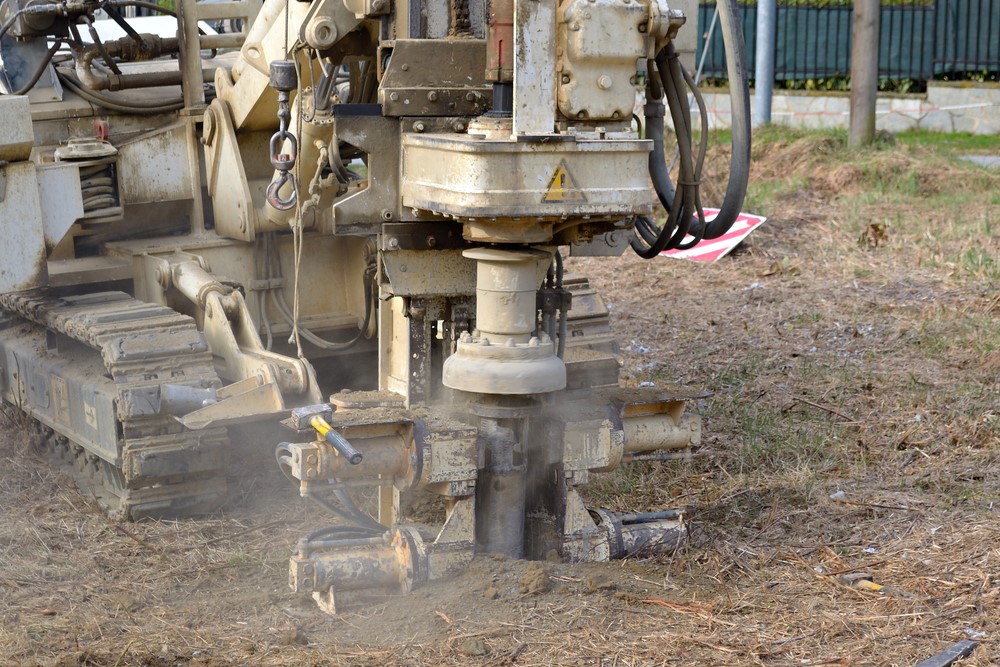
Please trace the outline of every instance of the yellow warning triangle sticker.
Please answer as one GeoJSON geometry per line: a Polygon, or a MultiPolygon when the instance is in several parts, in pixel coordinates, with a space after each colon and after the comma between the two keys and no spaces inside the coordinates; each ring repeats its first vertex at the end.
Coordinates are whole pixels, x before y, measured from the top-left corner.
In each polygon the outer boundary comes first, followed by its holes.
{"type": "Polygon", "coordinates": [[[560,203],[587,202],[586,196],[578,187],[576,182],[569,170],[566,160],[562,159],[552,175],[542,198],[542,203],[560,203]]]}

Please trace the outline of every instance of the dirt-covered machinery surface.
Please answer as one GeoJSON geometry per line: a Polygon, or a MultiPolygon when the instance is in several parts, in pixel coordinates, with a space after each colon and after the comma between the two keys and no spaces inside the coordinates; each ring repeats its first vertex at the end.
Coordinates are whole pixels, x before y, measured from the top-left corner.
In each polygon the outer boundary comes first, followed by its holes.
{"type": "Polygon", "coordinates": [[[748,90],[736,1],[720,0],[734,127],[720,212],[706,216],[700,189],[707,163],[707,113],[695,83],[678,59],[675,40],[687,17],[665,0],[544,1],[232,0],[216,3],[182,0],[170,8],[141,0],[0,0],[0,164],[0,218],[10,242],[0,262],[0,395],[12,415],[19,413],[53,457],[68,462],[78,484],[113,520],[172,519],[216,513],[247,483],[234,472],[269,439],[276,464],[304,501],[315,501],[312,525],[290,549],[289,586],[333,615],[373,593],[398,594],[460,574],[476,555],[592,563],[675,551],[688,539],[685,508],[666,503],[638,513],[587,503],[582,490],[598,475],[628,464],[686,459],[701,445],[701,418],[692,408],[708,393],[695,385],[622,385],[605,301],[586,278],[565,269],[568,259],[616,257],[627,251],[655,260],[662,251],[720,238],[736,222],[746,191],[750,150],[748,90]],[[436,497],[442,510],[426,521],[406,517],[407,497],[436,497]],[[669,173],[666,116],[677,139],[677,174],[669,173]],[[692,104],[701,107],[700,142],[692,118],[692,104]],[[355,503],[360,496],[374,499],[366,512],[355,503]]]}

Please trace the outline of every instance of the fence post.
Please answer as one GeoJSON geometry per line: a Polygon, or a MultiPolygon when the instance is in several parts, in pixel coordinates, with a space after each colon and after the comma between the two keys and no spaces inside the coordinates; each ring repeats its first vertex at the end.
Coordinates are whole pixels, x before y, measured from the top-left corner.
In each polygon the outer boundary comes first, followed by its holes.
{"type": "Polygon", "coordinates": [[[848,142],[850,146],[855,147],[873,142],[875,134],[876,108],[878,78],[880,0],[855,0],[853,12],[851,62],[851,84],[849,129],[848,142]]]}
{"type": "Polygon", "coordinates": [[[754,111],[752,126],[771,123],[772,96],[774,77],[776,42],[777,0],[758,0],[757,6],[754,96],[754,111]]]}

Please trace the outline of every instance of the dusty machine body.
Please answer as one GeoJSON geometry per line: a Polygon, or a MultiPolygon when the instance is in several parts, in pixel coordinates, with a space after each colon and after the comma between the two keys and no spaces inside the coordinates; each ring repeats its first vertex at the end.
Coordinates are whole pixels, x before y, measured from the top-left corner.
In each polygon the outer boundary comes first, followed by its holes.
{"type": "Polygon", "coordinates": [[[578,490],[592,472],[612,470],[624,461],[681,456],[699,442],[700,421],[684,409],[695,393],[679,389],[621,388],[605,305],[584,280],[563,275],[562,256],[619,256],[653,206],[647,163],[654,147],[633,121],[636,92],[648,85],[646,64],[664,53],[685,18],[663,0],[447,0],[177,1],[176,35],[141,34],[124,15],[155,6],[124,0],[5,0],[0,6],[0,115],[0,221],[6,246],[0,264],[0,384],[4,400],[30,414],[112,514],[125,519],[211,512],[225,500],[228,464],[246,445],[226,433],[234,425],[284,421],[287,436],[277,446],[278,463],[302,492],[339,516],[338,524],[303,537],[291,559],[291,584],[332,612],[352,591],[375,587],[399,590],[461,569],[477,552],[604,561],[643,549],[672,548],[683,537],[683,517],[675,510],[629,517],[585,506],[578,490]],[[447,518],[433,532],[401,522],[400,495],[419,489],[444,498],[447,518]],[[377,488],[377,517],[360,513],[348,494],[357,487],[377,488]],[[125,36],[102,40],[93,19],[99,9],[107,13],[125,36]],[[221,20],[234,32],[204,29],[221,20]]]}

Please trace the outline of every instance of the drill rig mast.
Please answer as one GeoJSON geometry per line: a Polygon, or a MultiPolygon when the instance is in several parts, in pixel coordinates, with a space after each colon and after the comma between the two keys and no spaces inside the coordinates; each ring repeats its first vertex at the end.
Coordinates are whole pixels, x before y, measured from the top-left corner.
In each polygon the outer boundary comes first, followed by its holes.
{"type": "MultiPolygon", "coordinates": [[[[734,171],[720,216],[706,222],[697,190],[702,164],[692,143],[686,85],[694,86],[677,61],[671,41],[686,19],[663,0],[357,0],[177,2],[176,35],[142,34],[125,15],[137,9],[173,13],[141,0],[5,0],[0,4],[1,112],[13,120],[0,130],[0,218],[14,245],[0,273],[2,396],[43,424],[52,447],[71,458],[113,514],[135,518],[211,510],[223,500],[230,444],[226,426],[283,418],[289,435],[276,449],[279,465],[301,490],[345,521],[302,538],[290,562],[291,584],[332,612],[353,591],[376,587],[402,590],[461,568],[479,551],[518,557],[602,560],[675,546],[683,537],[683,518],[676,510],[628,516],[586,507],[577,489],[594,473],[637,459],[662,460],[688,452],[700,438],[700,421],[683,410],[689,389],[621,389],[603,304],[586,283],[564,276],[560,247],[574,255],[619,256],[629,245],[645,256],[725,232],[742,204],[749,148],[741,40],[728,39],[734,102],[734,171]],[[400,523],[400,493],[419,489],[445,498],[447,519],[433,532],[400,523]],[[681,150],[679,187],[671,185],[663,153],[664,108],[669,108],[681,150]],[[378,488],[377,518],[360,513],[347,492],[356,487],[378,488]],[[126,36],[102,41],[94,17],[106,11],[126,36]],[[636,92],[646,90],[646,139],[634,114],[636,92]],[[203,24],[221,19],[242,26],[238,32],[212,35],[203,24]],[[670,216],[655,224],[649,181],[670,216]]],[[[738,39],[734,5],[727,1],[722,25],[738,39]]]]}

